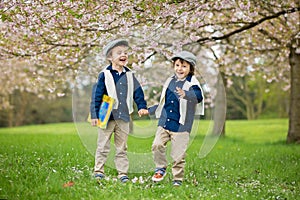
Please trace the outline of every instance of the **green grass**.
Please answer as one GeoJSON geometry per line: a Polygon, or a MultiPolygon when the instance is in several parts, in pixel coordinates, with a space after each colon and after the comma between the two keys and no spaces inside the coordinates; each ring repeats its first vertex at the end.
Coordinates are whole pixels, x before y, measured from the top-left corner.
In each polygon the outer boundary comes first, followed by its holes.
{"type": "MultiPolygon", "coordinates": [[[[154,184],[149,180],[153,172],[137,173],[129,173],[130,178],[143,177],[144,183],[134,183],[122,184],[114,180],[117,174],[115,169],[107,167],[106,172],[110,179],[99,185],[91,177],[94,161],[94,157],[84,146],[82,141],[77,133],[75,126],[71,123],[28,126],[13,128],[0,128],[0,199],[219,199],[300,199],[300,145],[285,145],[288,123],[287,119],[273,119],[271,120],[243,121],[227,121],[226,126],[226,138],[220,138],[210,153],[205,158],[200,158],[198,154],[204,138],[204,132],[196,134],[192,143],[187,152],[187,161],[185,171],[185,180],[182,187],[174,188],[171,184],[172,180],[170,166],[168,170],[168,174],[162,183],[154,184]],[[71,181],[75,182],[72,187],[63,187],[63,184],[71,181]]],[[[128,141],[129,151],[144,148],[144,152],[149,152],[153,137],[145,138],[130,137],[128,141]]],[[[207,126],[206,121],[199,126],[207,126]]]]}

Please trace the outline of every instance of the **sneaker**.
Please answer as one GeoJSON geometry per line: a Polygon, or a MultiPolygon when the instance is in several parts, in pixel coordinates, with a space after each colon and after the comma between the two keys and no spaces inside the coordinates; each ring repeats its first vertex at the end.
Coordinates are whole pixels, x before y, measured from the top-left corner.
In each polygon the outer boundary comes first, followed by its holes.
{"type": "Polygon", "coordinates": [[[125,183],[129,181],[129,180],[128,176],[124,175],[125,176],[120,177],[120,181],[123,183],[125,183]]]}
{"type": "Polygon", "coordinates": [[[101,180],[105,178],[105,175],[101,173],[96,173],[95,172],[94,177],[96,180],[101,180]]]}
{"type": "Polygon", "coordinates": [[[182,185],[182,181],[178,180],[174,180],[173,182],[173,186],[181,186],[182,185]]]}
{"type": "Polygon", "coordinates": [[[166,175],[166,168],[157,168],[155,169],[155,173],[152,177],[152,180],[156,182],[162,181],[163,180],[165,175],[166,175]]]}

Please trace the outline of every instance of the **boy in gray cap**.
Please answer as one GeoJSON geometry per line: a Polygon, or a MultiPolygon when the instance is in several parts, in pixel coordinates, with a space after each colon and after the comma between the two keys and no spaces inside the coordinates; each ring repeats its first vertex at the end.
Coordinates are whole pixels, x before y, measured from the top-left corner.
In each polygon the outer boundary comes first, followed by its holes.
{"type": "Polygon", "coordinates": [[[129,130],[130,115],[133,111],[133,102],[135,102],[137,106],[139,116],[146,115],[148,114],[147,106],[141,86],[130,69],[125,66],[128,61],[128,55],[127,51],[129,46],[127,41],[122,39],[118,39],[108,43],[104,48],[103,52],[110,64],[110,65],[100,72],[97,83],[94,87],[90,106],[91,120],[91,126],[97,126],[99,119],[99,112],[101,104],[103,101],[103,96],[106,95],[113,98],[114,100],[113,108],[105,129],[98,128],[98,137],[97,148],[95,158],[94,174],[96,179],[102,179],[105,177],[104,168],[110,149],[110,140],[113,133],[114,133],[114,144],[116,148],[115,165],[118,172],[118,177],[121,182],[127,182],[129,179],[127,175],[129,164],[127,156],[127,141],[129,130]]]}
{"type": "Polygon", "coordinates": [[[150,114],[155,114],[159,119],[157,131],[152,146],[152,150],[156,167],[152,180],[156,182],[162,181],[166,173],[167,164],[166,155],[166,148],[167,142],[171,141],[171,157],[174,162],[172,167],[173,181],[173,186],[181,186],[184,177],[185,155],[189,141],[189,134],[191,131],[194,118],[194,115],[204,115],[203,95],[202,90],[198,81],[194,75],[194,71],[196,64],[196,59],[195,55],[187,51],[182,51],[172,57],[173,65],[175,74],[167,79],[163,87],[163,88],[159,104],[151,107],[148,109],[150,114]]]}

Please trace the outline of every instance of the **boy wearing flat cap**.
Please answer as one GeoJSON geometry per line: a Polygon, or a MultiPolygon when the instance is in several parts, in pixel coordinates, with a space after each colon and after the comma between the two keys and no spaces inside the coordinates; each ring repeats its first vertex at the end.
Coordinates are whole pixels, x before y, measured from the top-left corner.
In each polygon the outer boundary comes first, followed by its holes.
{"type": "Polygon", "coordinates": [[[146,102],[144,98],[144,94],[140,84],[135,77],[133,73],[126,65],[128,61],[128,52],[129,45],[127,41],[122,39],[118,39],[108,43],[103,50],[104,55],[111,64],[99,73],[97,84],[94,86],[90,105],[91,119],[91,125],[96,127],[99,119],[99,112],[101,104],[103,100],[103,96],[106,95],[113,98],[114,100],[112,111],[105,129],[99,128],[98,132],[97,151],[96,149],[95,159],[94,174],[96,179],[101,179],[105,178],[104,168],[110,149],[110,140],[113,133],[114,133],[114,143],[116,150],[115,161],[115,165],[118,172],[118,177],[123,184],[129,180],[127,174],[129,166],[129,162],[127,156],[127,141],[129,130],[130,115],[133,111],[133,102],[137,103],[138,112],[139,116],[146,115],[148,114],[146,102]]]}
{"type": "Polygon", "coordinates": [[[156,182],[162,181],[166,173],[166,169],[168,164],[166,158],[166,148],[167,142],[171,141],[171,157],[173,161],[172,171],[173,179],[173,186],[181,186],[184,177],[185,155],[189,141],[189,134],[191,131],[194,118],[194,115],[204,115],[203,95],[202,90],[198,81],[194,75],[194,71],[196,64],[196,59],[195,55],[187,51],[182,51],[172,57],[174,71],[174,75],[167,79],[163,87],[159,104],[149,108],[149,114],[155,114],[157,118],[159,118],[158,126],[152,146],[152,151],[156,168],[152,180],[156,182]]]}

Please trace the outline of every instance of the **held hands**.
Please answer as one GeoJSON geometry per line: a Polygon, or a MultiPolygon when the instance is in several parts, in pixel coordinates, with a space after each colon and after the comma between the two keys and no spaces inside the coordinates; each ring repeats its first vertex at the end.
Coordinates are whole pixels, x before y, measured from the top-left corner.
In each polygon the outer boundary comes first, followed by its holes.
{"type": "Polygon", "coordinates": [[[91,119],[91,125],[93,126],[97,126],[98,122],[98,119],[91,119]]]}
{"type": "MultiPolygon", "coordinates": [[[[145,115],[149,115],[149,111],[146,109],[140,109],[138,112],[139,117],[141,117],[145,115]]],[[[91,119],[91,122],[90,122],[92,126],[97,126],[98,124],[98,119],[91,119]]]]}
{"type": "Polygon", "coordinates": [[[178,87],[176,87],[177,92],[176,90],[176,92],[179,96],[179,98],[184,98],[186,94],[185,95],[185,91],[178,87]]]}
{"type": "Polygon", "coordinates": [[[141,117],[145,115],[148,115],[149,113],[147,109],[140,109],[138,112],[139,117],[141,117]]]}

